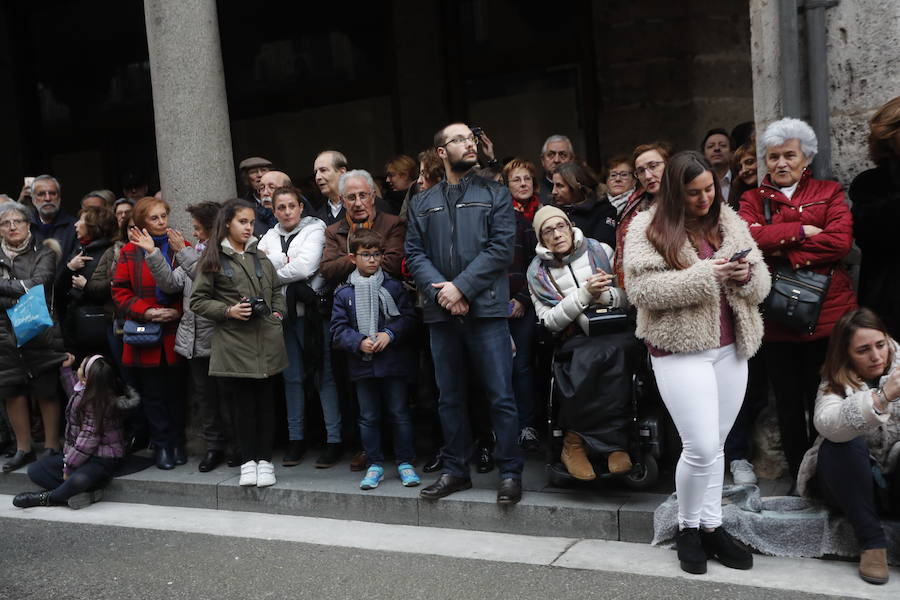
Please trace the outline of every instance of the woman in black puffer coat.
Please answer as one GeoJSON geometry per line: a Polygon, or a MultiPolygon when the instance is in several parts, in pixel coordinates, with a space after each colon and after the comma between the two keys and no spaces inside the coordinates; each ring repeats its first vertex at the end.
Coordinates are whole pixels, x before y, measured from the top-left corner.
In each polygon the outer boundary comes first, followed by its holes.
{"type": "Polygon", "coordinates": [[[41,410],[45,435],[45,448],[52,452],[59,452],[61,410],[57,398],[58,369],[66,357],[58,324],[54,325],[19,348],[6,310],[14,306],[26,290],[40,284],[45,286],[47,305],[52,306],[53,284],[60,252],[58,243],[49,238],[40,244],[35,242],[29,230],[29,216],[25,208],[15,202],[0,206],[0,317],[0,398],[4,399],[10,421],[16,437],[17,451],[2,467],[3,472],[12,471],[34,460],[29,413],[29,397],[35,400],[41,410]]]}

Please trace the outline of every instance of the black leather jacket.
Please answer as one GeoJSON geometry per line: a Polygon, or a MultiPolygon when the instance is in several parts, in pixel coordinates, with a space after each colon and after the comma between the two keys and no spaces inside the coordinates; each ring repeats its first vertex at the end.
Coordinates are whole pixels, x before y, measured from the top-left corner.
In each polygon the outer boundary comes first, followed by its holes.
{"type": "Polygon", "coordinates": [[[447,321],[451,315],[435,301],[437,290],[430,284],[449,280],[463,293],[469,304],[469,317],[507,317],[509,297],[507,271],[513,259],[514,249],[515,219],[508,188],[470,173],[461,181],[462,193],[459,200],[451,204],[448,194],[448,183],[443,181],[411,199],[407,217],[406,264],[416,283],[423,302],[423,317],[425,322],[447,321]]]}

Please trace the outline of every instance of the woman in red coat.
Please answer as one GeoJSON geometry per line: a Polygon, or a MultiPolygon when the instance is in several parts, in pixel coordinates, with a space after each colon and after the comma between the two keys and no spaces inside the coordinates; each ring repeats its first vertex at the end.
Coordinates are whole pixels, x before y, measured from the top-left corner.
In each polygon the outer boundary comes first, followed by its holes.
{"type": "MultiPolygon", "coordinates": [[[[159,289],[145,261],[145,251],[130,241],[122,249],[111,285],[112,296],[119,312],[130,321],[162,323],[162,335],[159,344],[136,346],[125,342],[122,357],[123,366],[131,369],[141,398],[143,410],[149,424],[151,441],[155,450],[156,466],[161,469],[172,469],[177,464],[185,464],[187,460],[185,445],[185,407],[183,403],[183,360],[174,350],[177,327],[182,313],[181,294],[168,294],[159,289]]],[[[152,252],[162,252],[167,261],[171,264],[177,251],[183,248],[183,238],[168,228],[169,206],[164,200],[146,197],[138,201],[133,210],[134,227],[153,237],[155,247],[152,252]]]]}
{"type": "Polygon", "coordinates": [[[768,173],[758,188],[747,192],[741,197],[740,214],[750,225],[750,231],[771,266],[786,262],[794,269],[807,269],[821,274],[834,273],[813,334],[797,332],[766,318],[763,353],[775,398],[782,443],[792,477],[796,478],[803,455],[817,437],[811,426],[812,411],[829,337],[835,324],[844,313],[858,306],[848,273],[841,262],[852,247],[852,217],[841,186],[837,182],[812,179],[808,167],[817,152],[817,139],[811,127],[800,119],[785,118],[769,125],[758,141],[768,173]]]}

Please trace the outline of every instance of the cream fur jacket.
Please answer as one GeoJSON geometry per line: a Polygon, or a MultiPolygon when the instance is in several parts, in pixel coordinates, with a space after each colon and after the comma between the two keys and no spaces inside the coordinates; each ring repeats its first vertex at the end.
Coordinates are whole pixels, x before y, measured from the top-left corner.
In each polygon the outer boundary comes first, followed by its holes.
{"type": "MultiPolygon", "coordinates": [[[[636,335],[657,348],[675,353],[689,353],[718,348],[720,336],[720,294],[722,290],[714,275],[713,260],[701,260],[690,243],[686,241],[680,255],[688,267],[681,270],[669,268],[661,255],[646,237],[646,230],[657,209],[652,207],[634,217],[626,236],[624,252],[624,272],[630,302],[638,308],[636,335]]],[[[760,348],[763,332],[763,323],[758,306],[766,297],[770,289],[771,279],[762,255],[750,234],[747,225],[732,209],[723,204],[719,220],[722,243],[713,258],[730,258],[734,253],[749,248],[750,280],[741,285],[730,282],[724,286],[725,297],[733,311],[737,352],[742,358],[750,358],[760,348]]]]}
{"type": "MultiPolygon", "coordinates": [[[[889,403],[887,412],[881,415],[876,414],[873,407],[872,389],[865,383],[861,383],[861,389],[846,387],[844,395],[837,395],[830,391],[823,382],[820,386],[815,402],[814,415],[814,426],[820,434],[812,447],[807,451],[800,466],[797,480],[798,490],[802,496],[810,496],[809,482],[816,473],[819,447],[824,439],[839,443],[848,442],[862,435],[865,439],[871,456],[882,468],[886,474],[893,471],[900,456],[900,402],[889,403]]],[[[892,340],[893,360],[887,375],[881,376],[879,386],[884,384],[891,372],[900,367],[900,346],[892,340]]]]}

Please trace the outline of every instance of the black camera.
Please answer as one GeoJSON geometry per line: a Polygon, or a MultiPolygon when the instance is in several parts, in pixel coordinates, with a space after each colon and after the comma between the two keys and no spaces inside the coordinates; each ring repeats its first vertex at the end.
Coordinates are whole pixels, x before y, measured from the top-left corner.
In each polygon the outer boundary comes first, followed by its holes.
{"type": "Polygon", "coordinates": [[[240,300],[244,303],[249,304],[251,308],[251,316],[257,316],[262,317],[271,314],[271,311],[263,297],[245,297],[240,300]]]}

